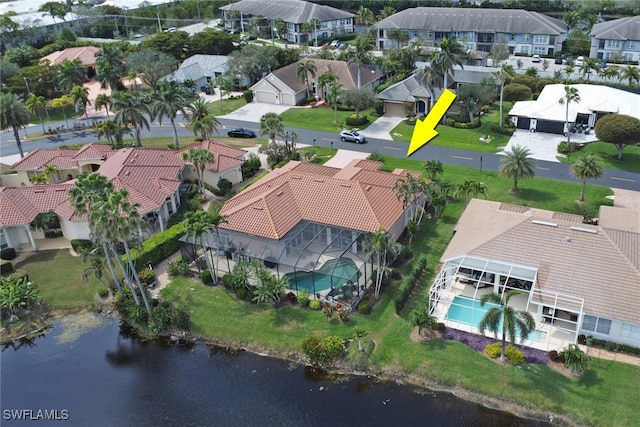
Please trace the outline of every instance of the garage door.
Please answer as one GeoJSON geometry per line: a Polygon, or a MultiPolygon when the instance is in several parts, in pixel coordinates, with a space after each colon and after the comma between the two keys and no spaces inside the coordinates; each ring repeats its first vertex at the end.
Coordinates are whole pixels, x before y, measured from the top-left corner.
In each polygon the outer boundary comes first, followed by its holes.
{"type": "Polygon", "coordinates": [[[274,93],[270,92],[262,91],[256,91],[255,93],[257,102],[275,104],[275,97],[274,93]]]}
{"type": "Polygon", "coordinates": [[[538,120],[536,131],[541,132],[557,134],[564,134],[564,122],[550,121],[542,120],[538,120]]]}
{"type": "Polygon", "coordinates": [[[516,127],[519,129],[524,129],[529,130],[530,125],[530,121],[531,119],[527,117],[518,117],[518,119],[516,127]]]}
{"type": "Polygon", "coordinates": [[[407,115],[406,108],[404,104],[400,103],[385,102],[384,106],[385,108],[385,114],[387,114],[393,116],[397,116],[404,117],[407,115]]]}

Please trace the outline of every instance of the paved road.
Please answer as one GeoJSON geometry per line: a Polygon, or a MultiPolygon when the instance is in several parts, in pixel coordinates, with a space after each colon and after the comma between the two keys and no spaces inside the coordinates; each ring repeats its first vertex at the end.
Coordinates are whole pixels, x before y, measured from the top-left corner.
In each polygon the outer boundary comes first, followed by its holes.
{"type": "MultiPolygon", "coordinates": [[[[337,134],[304,129],[294,129],[299,133],[302,143],[313,144],[320,146],[371,153],[376,151],[383,154],[398,157],[406,156],[409,143],[375,139],[371,139],[365,144],[360,145],[340,141],[337,134]]],[[[501,156],[494,154],[460,150],[439,146],[427,145],[413,154],[410,158],[420,160],[428,160],[437,159],[446,164],[471,167],[479,169],[497,171],[499,167],[501,156]]],[[[23,141],[23,150],[27,152],[39,148],[49,148],[67,144],[84,144],[97,141],[96,132],[92,130],[72,132],[23,141]]],[[[640,191],[640,174],[616,170],[607,170],[599,180],[589,182],[612,187],[640,191]]],[[[569,165],[564,163],[538,161],[536,163],[536,176],[575,182],[580,182],[569,174],[569,165]]],[[[7,156],[18,152],[12,133],[6,131],[0,134],[0,155],[7,156]]],[[[155,122],[151,127],[151,131],[143,130],[142,138],[153,136],[172,137],[172,128],[168,125],[159,126],[155,122]]],[[[226,127],[244,127],[258,131],[258,125],[255,123],[224,119],[218,119],[226,127]]],[[[193,134],[181,125],[178,130],[179,136],[188,136],[193,134]]],[[[39,127],[33,126],[26,132],[39,133],[39,127]]],[[[24,136],[24,129],[19,134],[24,136]]],[[[225,130],[220,130],[223,135],[225,130]]]]}

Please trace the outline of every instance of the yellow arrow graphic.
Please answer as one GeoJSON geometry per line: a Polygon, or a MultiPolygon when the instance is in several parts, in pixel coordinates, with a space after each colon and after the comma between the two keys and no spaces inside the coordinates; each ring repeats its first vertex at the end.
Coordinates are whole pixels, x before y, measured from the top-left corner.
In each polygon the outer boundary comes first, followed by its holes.
{"type": "Polygon", "coordinates": [[[456,97],[454,93],[447,89],[446,88],[424,120],[417,120],[414,129],[408,151],[407,156],[411,155],[421,147],[426,144],[438,134],[435,128],[453,102],[456,97]]]}

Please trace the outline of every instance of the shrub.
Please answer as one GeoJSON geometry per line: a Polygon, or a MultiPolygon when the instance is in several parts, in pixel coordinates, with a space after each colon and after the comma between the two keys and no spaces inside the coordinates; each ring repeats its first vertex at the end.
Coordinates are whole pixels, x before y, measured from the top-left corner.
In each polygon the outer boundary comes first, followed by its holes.
{"type": "Polygon", "coordinates": [[[282,300],[285,302],[292,304],[297,304],[297,298],[296,294],[291,291],[284,295],[284,296],[282,300]]]}
{"type": "Polygon", "coordinates": [[[380,153],[376,151],[372,152],[367,158],[368,160],[372,160],[381,162],[384,160],[384,156],[380,153]]]}
{"type": "Polygon", "coordinates": [[[495,124],[491,124],[490,128],[492,133],[496,134],[507,135],[512,135],[515,131],[515,127],[499,126],[498,124],[494,123],[495,124]]]}
{"type": "Polygon", "coordinates": [[[511,83],[504,86],[503,91],[503,99],[506,101],[513,102],[526,100],[530,99],[533,91],[529,86],[522,84],[515,83],[511,83]]]}
{"type": "Polygon", "coordinates": [[[311,297],[309,293],[305,291],[299,291],[297,297],[297,301],[302,307],[306,307],[309,306],[310,301],[309,297],[311,297]]]}
{"type": "Polygon", "coordinates": [[[567,147],[566,141],[562,141],[558,144],[557,148],[557,152],[561,154],[565,154],[565,155],[573,153],[579,151],[581,147],[580,146],[579,144],[574,142],[570,142],[569,147],[567,147]]]}
{"type": "Polygon", "coordinates": [[[336,310],[338,314],[340,321],[345,322],[349,321],[350,319],[350,312],[349,308],[339,305],[336,310]]]}
{"type": "Polygon", "coordinates": [[[92,241],[91,240],[81,239],[74,239],[70,241],[73,251],[77,253],[80,253],[84,251],[88,251],[92,250],[94,246],[92,241]]]}
{"type": "Polygon", "coordinates": [[[248,289],[245,287],[239,287],[241,288],[236,289],[236,294],[239,299],[243,300],[247,300],[250,295],[248,289]]]}
{"type": "Polygon", "coordinates": [[[15,270],[12,263],[8,261],[3,260],[1,261],[0,262],[0,275],[6,275],[11,273],[15,270]]]}
{"type": "Polygon", "coordinates": [[[506,349],[505,351],[505,355],[512,365],[518,365],[524,362],[525,361],[525,357],[523,352],[519,350],[513,345],[509,344],[506,349]]]}
{"type": "Polygon", "coordinates": [[[580,373],[584,372],[587,368],[588,364],[591,359],[585,352],[583,352],[577,344],[569,344],[569,346],[560,353],[564,360],[564,366],[569,369],[573,372],[580,373]]]}
{"type": "Polygon", "coordinates": [[[152,269],[146,268],[138,272],[138,275],[142,283],[143,283],[148,286],[149,285],[154,282],[155,278],[155,274],[152,269]]]}
{"type": "Polygon", "coordinates": [[[421,255],[414,264],[414,268],[402,281],[399,286],[399,292],[394,301],[396,314],[400,313],[421,277],[427,264],[427,258],[425,255],[421,255]]]}
{"type": "Polygon", "coordinates": [[[224,193],[228,192],[232,188],[232,184],[229,180],[225,178],[221,178],[218,182],[217,185],[218,189],[224,193]]]}
{"type": "Polygon", "coordinates": [[[326,336],[322,341],[322,348],[324,355],[325,360],[330,360],[343,355],[345,350],[344,346],[343,339],[337,336],[326,336]]]}
{"type": "Polygon", "coordinates": [[[492,358],[496,358],[500,356],[501,355],[502,343],[500,342],[495,342],[486,346],[484,350],[487,355],[492,358]]]}
{"type": "Polygon", "coordinates": [[[253,92],[250,90],[246,90],[244,91],[243,91],[242,95],[245,101],[248,103],[252,102],[253,98],[253,92]]]}
{"type": "Polygon", "coordinates": [[[175,262],[170,262],[168,266],[168,273],[170,277],[183,276],[188,276],[190,273],[189,266],[182,258],[178,258],[175,262]]]}
{"type": "Polygon", "coordinates": [[[372,312],[372,308],[370,304],[367,302],[361,302],[358,306],[358,311],[360,314],[367,315],[371,313],[372,312]]]}
{"type": "Polygon", "coordinates": [[[352,117],[346,117],[345,122],[346,126],[361,126],[369,122],[369,121],[366,115],[362,115],[362,116],[358,118],[352,117]]]}
{"type": "Polygon", "coordinates": [[[472,129],[479,128],[481,125],[481,121],[479,117],[477,117],[471,122],[462,122],[456,121],[453,126],[454,128],[463,129],[472,129]]]}
{"type": "Polygon", "coordinates": [[[60,230],[45,230],[44,233],[44,237],[47,238],[56,238],[61,237],[63,236],[63,232],[60,230]]]}
{"type": "Polygon", "coordinates": [[[152,318],[149,322],[149,327],[154,333],[158,334],[169,329],[171,325],[171,307],[164,304],[158,306],[153,308],[152,313],[152,318]]]}
{"type": "Polygon", "coordinates": [[[166,230],[153,236],[147,240],[143,242],[143,249],[140,251],[133,251],[132,255],[133,259],[138,266],[142,266],[155,265],[168,258],[179,250],[179,239],[185,232],[184,224],[181,222],[166,230]]]}
{"type": "Polygon", "coordinates": [[[5,248],[0,251],[0,259],[9,261],[15,259],[17,255],[15,249],[13,248],[5,248]]]}
{"type": "Polygon", "coordinates": [[[261,161],[259,157],[254,153],[250,153],[248,159],[242,164],[241,168],[242,172],[243,180],[245,180],[254,176],[258,172],[261,167],[261,161]]]}
{"type": "Polygon", "coordinates": [[[318,364],[322,362],[324,358],[323,355],[323,348],[322,341],[319,337],[311,336],[304,339],[302,343],[302,350],[312,364],[318,364]]]}
{"type": "Polygon", "coordinates": [[[385,114],[384,113],[384,102],[380,100],[379,100],[375,103],[374,107],[376,114],[381,115],[385,114]]]}
{"type": "Polygon", "coordinates": [[[310,300],[309,303],[309,308],[313,310],[320,310],[322,307],[322,305],[320,301],[318,300],[310,300]]]}
{"type": "Polygon", "coordinates": [[[436,330],[440,332],[444,332],[446,328],[446,325],[444,323],[440,322],[438,322],[437,325],[436,330]]]}
{"type": "Polygon", "coordinates": [[[108,287],[104,286],[102,287],[100,287],[97,292],[100,298],[105,298],[109,295],[109,291],[108,287]]]}
{"type": "Polygon", "coordinates": [[[213,280],[211,272],[208,268],[207,270],[205,270],[200,273],[200,277],[202,281],[205,285],[208,285],[213,283],[213,280]]]}

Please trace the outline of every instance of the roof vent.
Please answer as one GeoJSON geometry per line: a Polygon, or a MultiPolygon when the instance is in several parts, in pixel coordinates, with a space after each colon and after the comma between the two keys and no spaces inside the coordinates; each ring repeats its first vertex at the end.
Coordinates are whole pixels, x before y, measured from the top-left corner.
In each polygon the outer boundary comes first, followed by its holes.
{"type": "Polygon", "coordinates": [[[558,227],[558,224],[556,223],[546,221],[538,220],[532,220],[532,223],[535,224],[547,226],[552,227],[558,227]]]}
{"type": "Polygon", "coordinates": [[[43,193],[46,191],[43,189],[34,189],[34,193],[43,193]]]}
{"type": "Polygon", "coordinates": [[[313,181],[316,182],[323,183],[324,181],[324,179],[316,178],[314,178],[313,181]]]}
{"type": "Polygon", "coordinates": [[[592,229],[583,227],[575,226],[570,226],[570,229],[574,231],[584,232],[593,234],[597,234],[597,229],[592,229]]]}
{"type": "Polygon", "coordinates": [[[55,190],[53,191],[60,192],[65,192],[68,190],[65,188],[55,188],[55,190]]]}
{"type": "Polygon", "coordinates": [[[276,193],[276,196],[280,196],[285,192],[282,191],[280,191],[276,193]]]}
{"type": "Polygon", "coordinates": [[[290,177],[293,179],[301,179],[301,176],[293,175],[290,177]]]}
{"type": "Polygon", "coordinates": [[[372,188],[371,185],[367,185],[365,188],[365,192],[366,191],[372,190],[370,189],[372,188]]]}
{"type": "Polygon", "coordinates": [[[131,173],[130,172],[128,169],[127,171],[125,171],[124,175],[127,176],[131,173]]]}
{"type": "Polygon", "coordinates": [[[347,188],[351,188],[351,185],[347,183],[341,183],[340,186],[343,187],[347,188]]]}
{"type": "Polygon", "coordinates": [[[258,205],[254,205],[253,208],[253,209],[261,211],[262,209],[263,211],[263,207],[258,205]]]}

